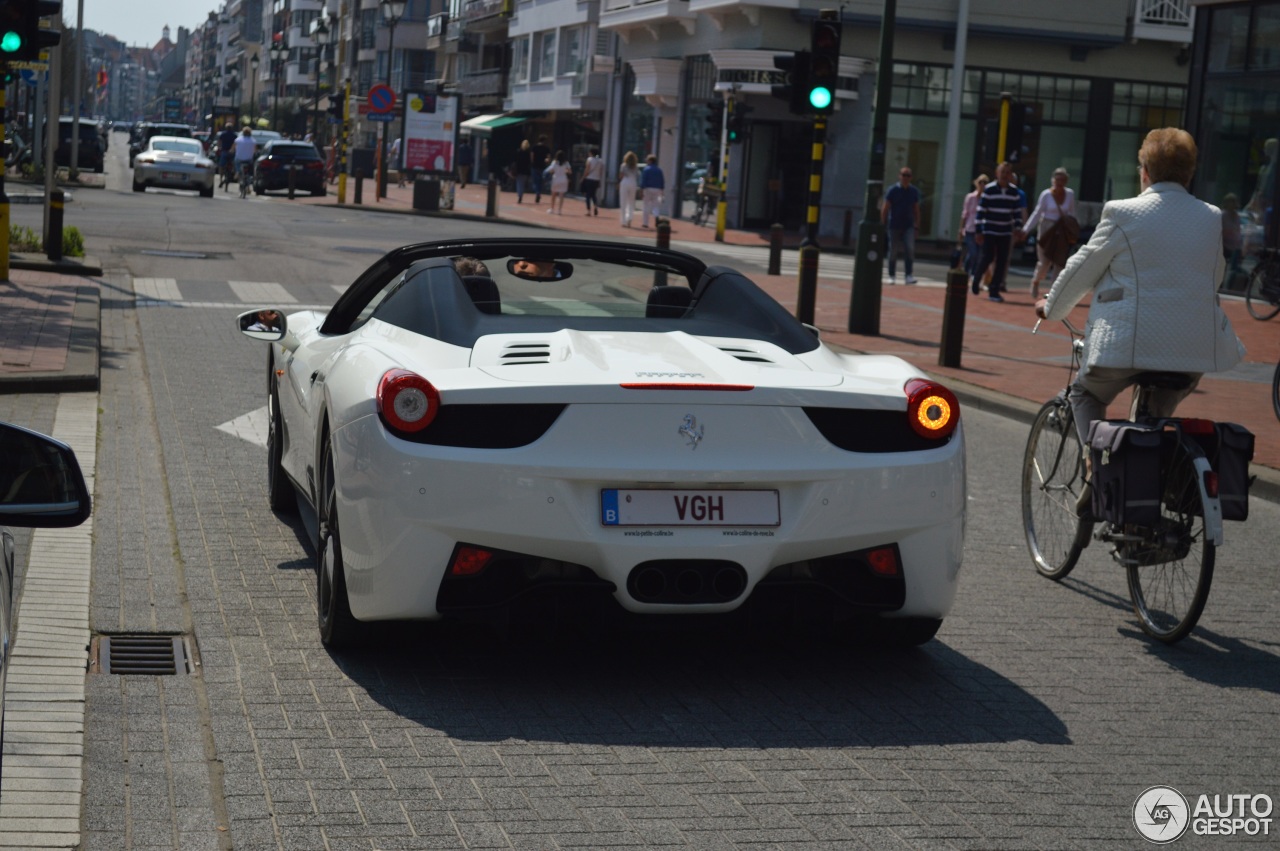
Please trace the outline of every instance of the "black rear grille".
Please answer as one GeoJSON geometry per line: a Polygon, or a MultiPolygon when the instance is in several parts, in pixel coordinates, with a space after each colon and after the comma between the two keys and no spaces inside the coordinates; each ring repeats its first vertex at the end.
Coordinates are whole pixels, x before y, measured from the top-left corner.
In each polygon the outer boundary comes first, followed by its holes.
{"type": "Polygon", "coordinates": [[[464,404],[460,405],[442,405],[434,421],[422,432],[406,433],[387,427],[396,436],[415,443],[466,448],[482,448],[499,449],[526,446],[537,440],[549,430],[566,406],[562,404],[464,404]]]}
{"type": "Polygon", "coordinates": [[[804,411],[825,439],[837,447],[851,452],[874,453],[906,452],[934,449],[944,446],[951,440],[951,436],[938,440],[923,437],[912,429],[905,411],[805,407],[804,411]]]}

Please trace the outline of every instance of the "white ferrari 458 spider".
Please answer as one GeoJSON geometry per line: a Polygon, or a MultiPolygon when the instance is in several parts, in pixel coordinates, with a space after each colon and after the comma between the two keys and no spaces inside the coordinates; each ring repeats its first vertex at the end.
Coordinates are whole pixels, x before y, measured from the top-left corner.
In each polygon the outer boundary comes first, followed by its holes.
{"type": "Polygon", "coordinates": [[[268,342],[268,491],[273,509],[315,511],[319,622],[323,642],[336,647],[357,639],[365,621],[565,615],[571,601],[619,618],[661,615],[822,618],[836,627],[908,644],[930,640],[953,604],[962,550],[966,490],[964,442],[955,395],[899,358],[836,353],[745,276],[674,251],[593,241],[489,239],[418,244],[391,251],[358,278],[327,312],[250,311],[238,319],[244,335],[268,342]]]}

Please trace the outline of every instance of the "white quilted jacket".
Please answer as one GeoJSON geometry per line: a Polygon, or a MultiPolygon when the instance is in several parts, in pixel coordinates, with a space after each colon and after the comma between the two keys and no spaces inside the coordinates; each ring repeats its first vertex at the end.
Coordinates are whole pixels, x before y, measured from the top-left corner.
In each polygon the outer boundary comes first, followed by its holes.
{"type": "Polygon", "coordinates": [[[1086,329],[1084,365],[1197,373],[1227,371],[1242,359],[1244,350],[1218,303],[1216,290],[1225,270],[1220,209],[1199,200],[1176,182],[1155,183],[1137,197],[1107,203],[1092,238],[1070,258],[1047,296],[1047,318],[1060,321],[1090,292],[1094,293],[1086,329]]]}

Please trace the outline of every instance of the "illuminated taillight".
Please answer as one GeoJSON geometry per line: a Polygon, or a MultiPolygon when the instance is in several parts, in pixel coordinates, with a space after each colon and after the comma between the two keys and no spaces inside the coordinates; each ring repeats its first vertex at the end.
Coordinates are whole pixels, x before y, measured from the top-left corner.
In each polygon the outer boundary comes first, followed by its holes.
{"type": "Polygon", "coordinates": [[[434,420],[440,405],[440,393],[430,382],[414,373],[401,369],[393,369],[384,374],[378,385],[376,399],[378,413],[390,427],[403,432],[418,432],[424,429],[434,420]]]}
{"type": "Polygon", "coordinates": [[[1211,435],[1215,433],[1215,423],[1209,420],[1188,418],[1180,421],[1181,429],[1183,433],[1193,435],[1211,435]]]}
{"type": "Polygon", "coordinates": [[[493,556],[493,552],[477,547],[469,545],[460,545],[455,552],[450,567],[450,574],[457,576],[466,576],[475,575],[483,571],[493,556]]]}
{"type": "Polygon", "coordinates": [[[916,378],[908,381],[903,389],[908,397],[907,414],[912,428],[921,436],[932,439],[942,439],[948,437],[954,430],[958,422],[959,414],[959,404],[953,393],[938,383],[923,379],[916,378]]]}

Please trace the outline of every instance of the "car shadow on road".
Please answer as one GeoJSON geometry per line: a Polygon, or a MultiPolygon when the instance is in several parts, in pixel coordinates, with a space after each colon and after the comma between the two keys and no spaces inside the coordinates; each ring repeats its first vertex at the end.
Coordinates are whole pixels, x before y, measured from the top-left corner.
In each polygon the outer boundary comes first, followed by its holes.
{"type": "Polygon", "coordinates": [[[787,630],[704,629],[667,631],[605,630],[548,636],[541,629],[514,630],[504,635],[472,626],[396,625],[375,628],[366,649],[333,654],[337,664],[379,704],[423,726],[462,739],[491,741],[509,738],[606,746],[776,748],[870,747],[1027,741],[1039,744],[1070,744],[1066,726],[1048,707],[1012,681],[936,640],[918,649],[896,651],[836,642],[787,630]]]}

